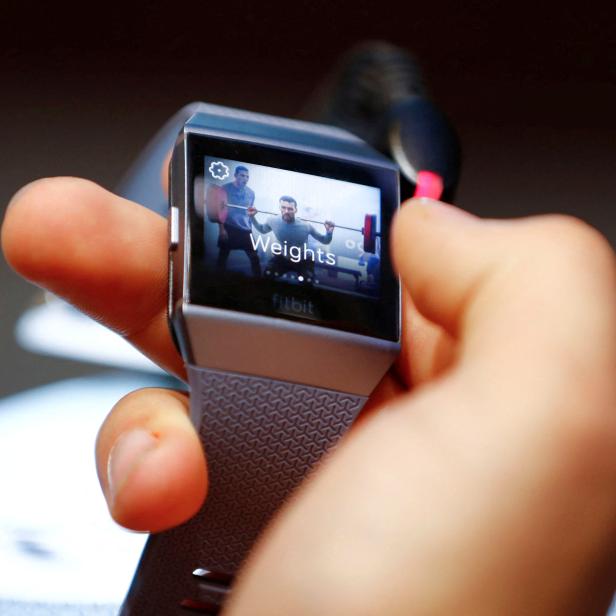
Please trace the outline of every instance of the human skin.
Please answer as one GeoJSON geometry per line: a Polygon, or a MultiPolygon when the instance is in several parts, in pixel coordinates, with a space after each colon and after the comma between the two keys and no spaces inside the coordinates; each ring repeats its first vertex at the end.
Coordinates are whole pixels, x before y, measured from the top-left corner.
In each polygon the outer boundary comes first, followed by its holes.
{"type": "MultiPolygon", "coordinates": [[[[576,219],[555,215],[505,221],[483,220],[437,202],[421,200],[405,204],[394,222],[391,250],[404,287],[403,348],[400,358],[374,394],[358,423],[277,516],[246,563],[225,613],[235,616],[283,615],[604,614],[616,583],[616,270],[613,250],[599,233],[576,219]]],[[[157,363],[181,377],[186,375],[165,323],[167,228],[164,219],[83,179],[55,178],[33,182],[15,195],[6,213],[1,238],[5,258],[19,274],[61,296],[120,333],[157,363]]],[[[119,400],[99,432],[96,448],[99,477],[113,517],[127,528],[158,531],[183,522],[199,508],[207,491],[207,466],[187,413],[187,397],[177,392],[148,388],[119,400]]]]}

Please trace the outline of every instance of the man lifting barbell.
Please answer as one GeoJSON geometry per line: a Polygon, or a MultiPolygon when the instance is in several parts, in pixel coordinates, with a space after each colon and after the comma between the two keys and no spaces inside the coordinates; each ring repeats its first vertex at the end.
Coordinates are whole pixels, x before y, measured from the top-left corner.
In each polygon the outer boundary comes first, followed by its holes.
{"type": "MultiPolygon", "coordinates": [[[[295,272],[300,282],[312,283],[314,279],[314,268],[316,257],[311,259],[304,258],[298,259],[293,259],[286,256],[291,248],[296,248],[306,254],[308,238],[312,237],[322,244],[331,244],[335,224],[330,221],[323,222],[327,233],[323,234],[316,230],[312,224],[296,217],[297,209],[297,202],[292,196],[282,196],[279,201],[280,209],[280,216],[270,215],[267,223],[263,224],[256,220],[257,210],[253,205],[246,210],[251,223],[260,233],[265,234],[273,232],[280,245],[281,252],[277,255],[272,244],[271,252],[275,255],[269,259],[265,269],[265,276],[278,277],[289,271],[295,272]]],[[[253,239],[253,246],[258,245],[253,239]]]]}
{"type": "Polygon", "coordinates": [[[234,173],[234,180],[220,187],[226,194],[226,201],[233,203],[237,206],[229,211],[224,221],[219,221],[219,231],[218,244],[219,250],[217,265],[217,270],[225,270],[230,250],[241,250],[245,252],[250,261],[253,276],[259,277],[261,273],[259,257],[251,242],[251,226],[247,212],[247,208],[254,206],[255,194],[247,185],[249,178],[249,170],[243,166],[236,166],[234,173]]]}
{"type": "MultiPolygon", "coordinates": [[[[243,205],[237,204],[230,200],[224,188],[234,183],[230,183],[222,187],[211,183],[207,188],[205,199],[206,212],[208,220],[223,226],[228,217],[230,212],[240,210],[240,216],[247,217],[247,205],[243,205]]],[[[364,252],[373,254],[377,249],[377,239],[381,235],[377,228],[377,215],[365,213],[364,216],[364,222],[363,227],[351,227],[340,225],[336,225],[337,228],[356,232],[362,235],[363,239],[362,245],[364,252]]],[[[296,219],[309,223],[321,224],[325,225],[325,221],[318,221],[303,217],[296,217],[296,219]]],[[[263,210],[257,211],[268,214],[272,216],[277,217],[276,213],[263,210]]]]}

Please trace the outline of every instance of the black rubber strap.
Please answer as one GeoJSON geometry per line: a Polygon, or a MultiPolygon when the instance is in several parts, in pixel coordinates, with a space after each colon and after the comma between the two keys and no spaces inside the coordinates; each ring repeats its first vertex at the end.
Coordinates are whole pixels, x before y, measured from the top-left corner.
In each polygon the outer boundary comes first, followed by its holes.
{"type": "Polygon", "coordinates": [[[365,397],[285,382],[193,367],[188,367],[191,390],[191,412],[206,452],[210,485],[206,503],[194,518],[179,528],[150,536],[121,612],[125,616],[157,615],[216,614],[226,595],[233,576],[263,528],[292,491],[315,465],[323,454],[332,448],[353,421],[365,402],[365,397]]]}

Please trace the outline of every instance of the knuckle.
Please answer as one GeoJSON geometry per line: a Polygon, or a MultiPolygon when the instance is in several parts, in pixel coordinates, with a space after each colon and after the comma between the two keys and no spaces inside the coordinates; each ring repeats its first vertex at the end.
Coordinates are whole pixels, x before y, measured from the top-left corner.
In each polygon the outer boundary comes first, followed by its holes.
{"type": "Polygon", "coordinates": [[[588,271],[589,266],[595,272],[614,272],[615,258],[614,252],[610,244],[603,234],[589,224],[578,218],[571,216],[559,214],[544,216],[541,223],[544,228],[546,240],[549,242],[560,262],[575,269],[588,271]]]}

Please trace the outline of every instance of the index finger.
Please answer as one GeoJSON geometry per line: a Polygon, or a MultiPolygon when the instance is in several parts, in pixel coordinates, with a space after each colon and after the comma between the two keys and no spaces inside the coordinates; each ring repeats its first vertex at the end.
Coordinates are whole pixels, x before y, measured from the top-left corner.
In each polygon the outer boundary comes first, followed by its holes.
{"type": "Polygon", "coordinates": [[[182,360],[171,338],[166,318],[168,237],[166,219],[135,203],[119,197],[89,181],[76,178],[50,178],[33,182],[22,189],[11,200],[2,226],[1,243],[7,262],[22,276],[62,297],[90,316],[119,333],[151,359],[169,371],[184,377],[182,360]]]}

